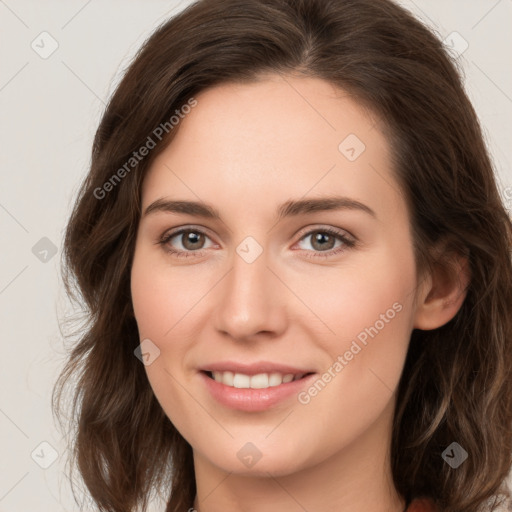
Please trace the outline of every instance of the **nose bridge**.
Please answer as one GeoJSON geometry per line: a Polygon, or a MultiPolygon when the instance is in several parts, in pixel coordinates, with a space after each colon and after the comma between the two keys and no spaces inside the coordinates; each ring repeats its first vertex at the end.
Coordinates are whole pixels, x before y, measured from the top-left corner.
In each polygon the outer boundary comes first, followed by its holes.
{"type": "Polygon", "coordinates": [[[242,339],[261,332],[277,331],[282,327],[283,313],[283,306],[280,302],[278,285],[277,280],[267,266],[269,264],[266,251],[253,239],[244,239],[233,253],[231,270],[223,281],[222,294],[216,312],[216,328],[229,334],[236,339],[242,339]]]}

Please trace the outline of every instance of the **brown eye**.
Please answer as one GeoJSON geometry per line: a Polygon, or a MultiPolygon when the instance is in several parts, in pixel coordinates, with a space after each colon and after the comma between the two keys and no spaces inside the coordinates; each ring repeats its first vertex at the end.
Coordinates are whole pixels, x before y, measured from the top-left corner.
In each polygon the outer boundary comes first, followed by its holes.
{"type": "Polygon", "coordinates": [[[205,238],[204,234],[194,231],[185,231],[180,234],[182,243],[183,247],[187,250],[194,250],[201,249],[203,244],[204,244],[205,238]]]}
{"type": "Polygon", "coordinates": [[[319,229],[311,230],[301,237],[299,244],[302,244],[309,241],[310,248],[303,246],[299,248],[305,251],[305,257],[320,257],[327,258],[335,255],[356,246],[356,241],[345,232],[336,230],[332,228],[323,228],[319,229]]]}
{"type": "Polygon", "coordinates": [[[199,256],[203,254],[203,249],[206,249],[213,245],[210,240],[210,246],[204,244],[205,242],[210,239],[202,230],[189,228],[190,229],[183,229],[163,235],[159,242],[167,252],[171,253],[176,256],[182,257],[199,256]]]}
{"type": "Polygon", "coordinates": [[[333,248],[336,240],[334,236],[323,231],[317,231],[310,233],[311,239],[311,245],[316,249],[321,251],[325,250],[329,250],[333,248]]]}

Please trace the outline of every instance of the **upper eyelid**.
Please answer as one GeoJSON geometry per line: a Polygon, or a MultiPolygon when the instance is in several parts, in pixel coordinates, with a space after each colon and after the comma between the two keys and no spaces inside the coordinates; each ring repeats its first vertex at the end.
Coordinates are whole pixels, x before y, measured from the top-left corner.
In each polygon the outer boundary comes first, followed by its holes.
{"type": "Polygon", "coordinates": [[[187,225],[183,226],[164,231],[160,238],[161,239],[169,239],[182,234],[187,231],[195,232],[196,231],[201,233],[207,236],[211,239],[212,238],[207,228],[201,226],[187,225]]]}
{"type": "Polygon", "coordinates": [[[297,235],[300,239],[307,235],[311,234],[311,232],[318,231],[326,230],[327,232],[334,231],[337,236],[343,237],[347,238],[347,236],[352,239],[356,241],[356,237],[349,231],[345,229],[337,227],[332,226],[320,225],[312,225],[314,226],[309,226],[299,230],[297,235]]]}

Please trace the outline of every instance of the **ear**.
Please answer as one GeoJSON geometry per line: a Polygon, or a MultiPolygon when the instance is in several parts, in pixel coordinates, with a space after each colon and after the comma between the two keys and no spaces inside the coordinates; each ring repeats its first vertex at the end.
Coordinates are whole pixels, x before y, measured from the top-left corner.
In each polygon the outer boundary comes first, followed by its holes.
{"type": "Polygon", "coordinates": [[[418,290],[415,315],[413,327],[422,330],[431,330],[443,326],[453,318],[459,310],[466,296],[471,277],[468,257],[454,251],[450,251],[443,254],[427,273],[418,290]]]}

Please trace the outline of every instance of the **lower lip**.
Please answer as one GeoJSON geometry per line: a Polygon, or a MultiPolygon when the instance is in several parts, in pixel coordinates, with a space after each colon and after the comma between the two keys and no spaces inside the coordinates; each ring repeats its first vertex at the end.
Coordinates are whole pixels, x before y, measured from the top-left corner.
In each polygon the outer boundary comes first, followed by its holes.
{"type": "Polygon", "coordinates": [[[294,395],[296,395],[314,378],[315,374],[309,375],[298,380],[263,389],[241,388],[236,388],[220,383],[209,377],[206,373],[201,371],[200,375],[209,391],[218,402],[227,407],[243,411],[252,412],[264,411],[294,395]]]}

